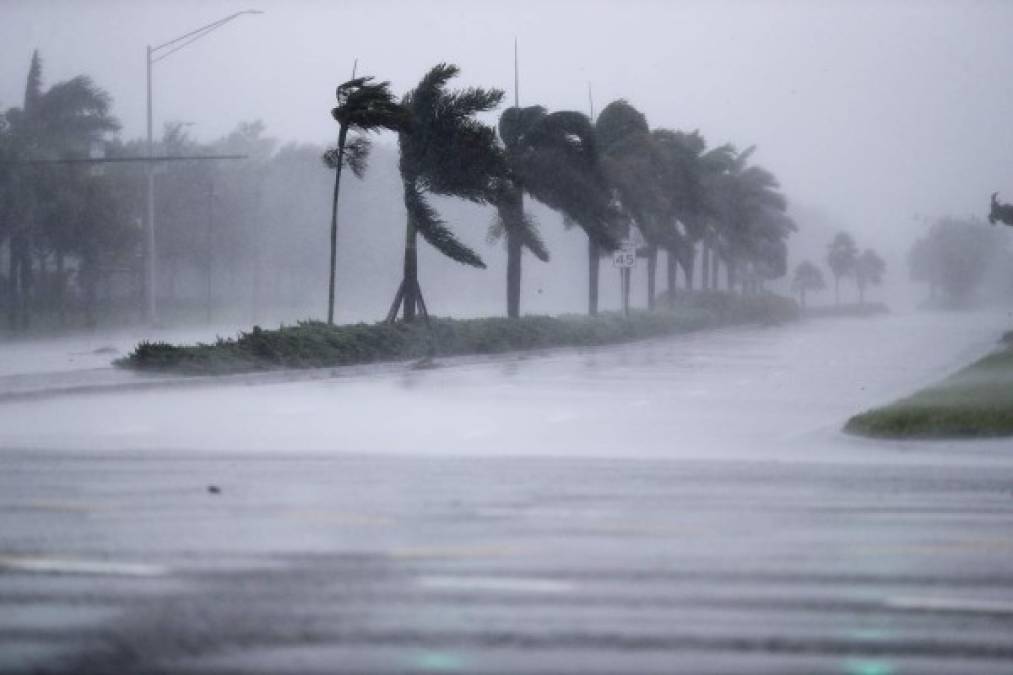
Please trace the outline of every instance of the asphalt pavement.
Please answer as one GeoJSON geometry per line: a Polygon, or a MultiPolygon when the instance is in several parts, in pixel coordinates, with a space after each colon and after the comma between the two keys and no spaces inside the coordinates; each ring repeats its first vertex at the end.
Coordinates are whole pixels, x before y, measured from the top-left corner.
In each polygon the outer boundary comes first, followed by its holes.
{"type": "Polygon", "coordinates": [[[1013,468],[876,463],[724,462],[528,458],[312,457],[306,458],[8,454],[0,471],[0,667],[4,672],[185,673],[251,672],[706,673],[964,674],[1013,672],[1013,468]]]}

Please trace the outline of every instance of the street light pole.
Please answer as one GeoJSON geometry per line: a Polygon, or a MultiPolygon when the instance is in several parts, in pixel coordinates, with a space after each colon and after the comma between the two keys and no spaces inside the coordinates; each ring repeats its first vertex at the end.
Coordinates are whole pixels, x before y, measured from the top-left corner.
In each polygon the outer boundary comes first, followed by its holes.
{"type": "Polygon", "coordinates": [[[156,270],[155,215],[154,197],[155,191],[153,133],[152,78],[152,68],[153,64],[167,57],[227,23],[245,14],[263,14],[260,10],[243,10],[186,33],[154,47],[148,45],[146,49],[146,93],[147,155],[148,159],[146,176],[147,180],[146,201],[147,224],[146,231],[146,298],[147,320],[154,325],[157,321],[157,307],[155,290],[156,270]]]}

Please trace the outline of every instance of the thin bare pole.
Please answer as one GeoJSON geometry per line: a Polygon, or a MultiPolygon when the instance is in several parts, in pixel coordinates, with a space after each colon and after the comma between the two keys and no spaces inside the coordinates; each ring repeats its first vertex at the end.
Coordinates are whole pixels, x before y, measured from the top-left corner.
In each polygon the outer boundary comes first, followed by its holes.
{"type": "Polygon", "coordinates": [[[358,60],[356,56],[354,59],[352,72],[351,79],[355,79],[357,71],[357,66],[358,60]]]}
{"type": "Polygon", "coordinates": [[[595,117],[593,97],[592,94],[592,86],[590,80],[588,83],[588,94],[589,112],[590,118],[593,123],[595,117]]]}
{"type": "Polygon", "coordinates": [[[515,107],[519,107],[519,79],[518,56],[518,42],[515,36],[514,45],[514,77],[515,91],[514,89],[515,97],[515,107]]]}

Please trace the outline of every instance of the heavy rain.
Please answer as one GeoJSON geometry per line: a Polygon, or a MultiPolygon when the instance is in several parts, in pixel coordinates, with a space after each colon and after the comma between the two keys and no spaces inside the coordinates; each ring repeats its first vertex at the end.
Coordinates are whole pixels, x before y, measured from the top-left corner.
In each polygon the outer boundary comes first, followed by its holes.
{"type": "Polygon", "coordinates": [[[1013,671],[1013,226],[1013,5],[999,0],[719,1],[209,0],[0,1],[0,673],[378,673],[999,674],[1013,671]]]}

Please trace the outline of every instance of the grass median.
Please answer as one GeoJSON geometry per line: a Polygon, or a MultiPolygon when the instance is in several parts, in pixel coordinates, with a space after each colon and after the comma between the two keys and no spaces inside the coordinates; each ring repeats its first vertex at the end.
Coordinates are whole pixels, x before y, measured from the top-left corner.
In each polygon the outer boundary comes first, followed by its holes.
{"type": "Polygon", "coordinates": [[[270,330],[257,327],[234,338],[220,339],[213,343],[190,345],[144,342],[115,364],[124,368],[194,375],[220,375],[281,369],[327,367],[415,359],[426,357],[501,353],[508,351],[615,344],[727,325],[747,323],[775,323],[798,318],[798,307],[792,300],[769,294],[742,297],[725,293],[709,292],[688,295],[671,310],[635,311],[627,318],[617,313],[603,313],[595,317],[579,315],[549,316],[525,316],[518,319],[495,318],[463,319],[434,318],[431,322],[328,325],[314,320],[270,330]]]}
{"type": "Polygon", "coordinates": [[[859,435],[887,438],[961,438],[1013,436],[1013,331],[1003,337],[1001,348],[949,377],[939,383],[886,406],[868,411],[851,418],[845,426],[845,431],[859,435]]]}

